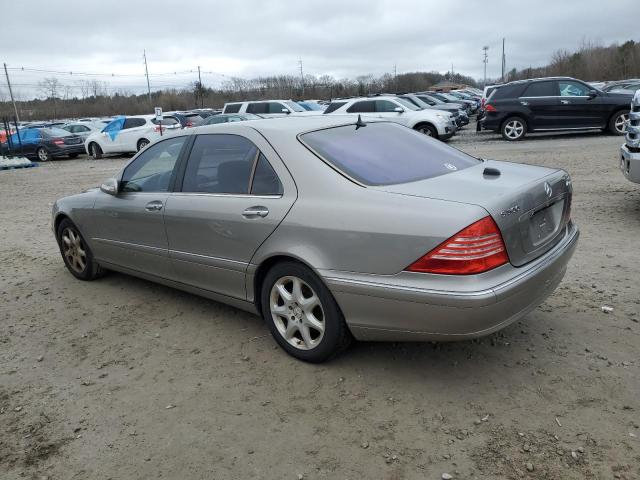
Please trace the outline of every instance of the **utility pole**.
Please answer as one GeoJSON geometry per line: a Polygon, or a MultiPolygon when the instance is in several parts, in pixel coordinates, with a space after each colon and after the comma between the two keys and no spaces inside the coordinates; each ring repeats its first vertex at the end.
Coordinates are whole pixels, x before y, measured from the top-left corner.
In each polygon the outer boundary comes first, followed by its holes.
{"type": "Polygon", "coordinates": [[[484,78],[483,87],[486,86],[487,80],[487,74],[488,52],[489,46],[485,46],[483,47],[484,55],[483,53],[484,73],[484,78]]]}
{"type": "Polygon", "coordinates": [[[302,97],[304,100],[305,94],[305,88],[303,70],[303,66],[301,58],[299,60],[299,65],[301,78],[302,92],[302,97]]]}
{"type": "Polygon", "coordinates": [[[397,64],[394,63],[394,84],[395,92],[399,91],[398,90],[397,75],[397,64]]]}
{"type": "Polygon", "coordinates": [[[200,98],[200,102],[201,108],[204,108],[203,101],[203,88],[201,78],[200,66],[198,66],[198,71],[199,85],[199,89],[198,87],[200,98]]]}
{"type": "Polygon", "coordinates": [[[6,78],[7,83],[12,103],[13,103],[14,110],[16,119],[16,122],[20,122],[18,112],[14,98],[10,81],[8,74],[6,63],[4,63],[4,67],[6,78]]]}
{"type": "Polygon", "coordinates": [[[504,83],[505,77],[506,58],[505,56],[505,39],[503,36],[502,43],[502,80],[504,83]]]}
{"type": "Polygon", "coordinates": [[[148,98],[150,107],[152,103],[151,98],[150,86],[148,70],[146,54],[146,50],[143,50],[143,54],[145,66],[145,73],[147,81],[148,93],[148,98]]]}

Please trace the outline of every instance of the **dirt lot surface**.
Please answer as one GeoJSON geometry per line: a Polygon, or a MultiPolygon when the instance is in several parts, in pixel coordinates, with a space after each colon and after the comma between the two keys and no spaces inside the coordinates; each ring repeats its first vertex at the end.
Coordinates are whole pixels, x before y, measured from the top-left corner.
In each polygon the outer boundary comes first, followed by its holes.
{"type": "Polygon", "coordinates": [[[0,296],[0,479],[32,479],[440,479],[445,471],[455,479],[640,479],[640,234],[640,186],[625,181],[616,167],[620,138],[593,134],[532,138],[513,144],[468,128],[450,144],[482,157],[561,167],[572,173],[575,190],[573,216],[583,235],[564,282],[550,299],[522,321],[493,336],[478,341],[449,344],[359,344],[329,364],[309,365],[292,359],[276,347],[261,319],[230,307],[124,275],[113,274],[94,282],[78,282],[65,270],[50,229],[50,208],[56,199],[94,185],[118,170],[126,159],[55,161],[36,168],[0,172],[0,296]],[[609,314],[602,311],[603,304],[614,308],[609,314]]]}

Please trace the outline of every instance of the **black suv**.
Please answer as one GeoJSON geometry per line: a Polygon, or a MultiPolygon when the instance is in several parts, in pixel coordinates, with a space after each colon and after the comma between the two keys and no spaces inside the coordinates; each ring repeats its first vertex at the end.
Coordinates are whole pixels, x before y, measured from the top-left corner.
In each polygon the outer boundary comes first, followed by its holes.
{"type": "Polygon", "coordinates": [[[632,95],[628,94],[605,93],[579,80],[567,77],[556,77],[516,81],[502,85],[491,94],[484,107],[484,116],[480,122],[480,128],[500,132],[504,139],[513,141],[522,139],[529,132],[594,129],[607,130],[614,134],[621,135],[625,132],[632,95]]]}

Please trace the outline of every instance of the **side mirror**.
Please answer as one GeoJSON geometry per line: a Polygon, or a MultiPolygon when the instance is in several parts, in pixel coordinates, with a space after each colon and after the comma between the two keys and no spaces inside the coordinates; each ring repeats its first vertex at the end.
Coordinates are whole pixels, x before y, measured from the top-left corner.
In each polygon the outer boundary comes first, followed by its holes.
{"type": "Polygon", "coordinates": [[[597,91],[594,89],[590,90],[589,91],[588,97],[591,99],[597,97],[597,91]]]}
{"type": "Polygon", "coordinates": [[[111,195],[117,195],[119,190],[119,181],[114,178],[109,178],[102,183],[100,187],[100,190],[105,193],[111,195]]]}
{"type": "Polygon", "coordinates": [[[286,109],[287,108],[282,108],[282,113],[289,114],[291,113],[290,110],[286,109]]]}
{"type": "Polygon", "coordinates": [[[405,110],[403,108],[399,107],[395,107],[394,110],[395,112],[399,113],[403,113],[405,110]]]}

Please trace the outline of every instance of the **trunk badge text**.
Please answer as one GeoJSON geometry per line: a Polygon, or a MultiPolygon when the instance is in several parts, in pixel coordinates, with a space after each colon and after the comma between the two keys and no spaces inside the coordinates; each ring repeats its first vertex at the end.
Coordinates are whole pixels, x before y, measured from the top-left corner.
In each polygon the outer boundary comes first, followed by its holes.
{"type": "Polygon", "coordinates": [[[516,204],[508,209],[504,210],[499,214],[504,217],[505,217],[512,214],[517,213],[520,211],[520,206],[516,204]]]}

